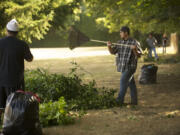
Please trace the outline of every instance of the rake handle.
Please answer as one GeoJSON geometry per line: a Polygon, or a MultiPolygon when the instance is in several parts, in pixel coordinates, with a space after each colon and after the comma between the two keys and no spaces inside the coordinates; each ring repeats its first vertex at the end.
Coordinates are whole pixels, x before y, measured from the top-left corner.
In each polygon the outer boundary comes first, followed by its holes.
{"type": "MultiPolygon", "coordinates": [[[[135,51],[133,48],[133,52],[136,57],[140,57],[142,55],[142,51],[139,47],[140,51],[136,49],[135,51]]],[[[130,47],[130,45],[123,44],[115,43],[111,43],[114,45],[123,46],[130,47]]],[[[90,41],[103,43],[107,43],[107,41],[93,40],[92,38],[90,41]]]]}
{"type": "MultiPolygon", "coordinates": [[[[94,42],[107,43],[107,41],[96,40],[90,39],[90,41],[94,42]]],[[[113,43],[111,44],[116,45],[129,47],[131,46],[129,45],[116,43],[113,43]]]]}

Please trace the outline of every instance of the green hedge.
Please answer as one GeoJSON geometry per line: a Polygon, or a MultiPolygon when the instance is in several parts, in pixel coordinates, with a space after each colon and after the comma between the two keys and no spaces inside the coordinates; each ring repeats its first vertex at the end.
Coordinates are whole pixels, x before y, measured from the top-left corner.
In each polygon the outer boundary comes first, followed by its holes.
{"type": "Polygon", "coordinates": [[[116,105],[114,95],[116,91],[117,90],[101,87],[103,88],[97,88],[96,86],[96,82],[93,80],[88,83],[83,83],[82,79],[82,75],[79,75],[76,73],[77,67],[73,68],[72,68],[70,73],[66,75],[62,74],[52,74],[48,72],[49,71],[43,69],[29,70],[25,71],[25,81],[26,87],[25,89],[32,92],[37,94],[40,98],[41,99],[40,110],[40,120],[43,126],[60,125],[69,124],[74,123],[75,119],[76,118],[81,116],[80,112],[84,111],[88,109],[99,109],[112,107],[116,105]],[[74,113],[70,113],[71,111],[76,112],[75,116],[74,113]]]}
{"type": "Polygon", "coordinates": [[[73,109],[95,109],[106,108],[111,107],[115,105],[115,100],[114,95],[116,91],[116,90],[104,88],[96,88],[96,84],[94,80],[88,83],[83,83],[81,77],[79,76],[74,72],[70,74],[66,75],[62,74],[51,74],[46,71],[46,70],[41,69],[38,69],[34,70],[29,70],[25,72],[25,75],[26,89],[35,93],[37,93],[43,102],[56,101],[61,97],[64,97],[66,101],[72,108],[73,109]]]}

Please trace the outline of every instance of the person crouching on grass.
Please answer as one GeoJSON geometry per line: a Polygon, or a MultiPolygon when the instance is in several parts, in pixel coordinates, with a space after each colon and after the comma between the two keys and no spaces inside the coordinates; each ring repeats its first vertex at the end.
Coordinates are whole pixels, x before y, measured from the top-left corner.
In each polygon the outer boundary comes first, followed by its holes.
{"type": "Polygon", "coordinates": [[[128,86],[130,89],[131,99],[131,103],[132,105],[136,105],[138,104],[137,91],[136,82],[135,84],[134,76],[133,76],[136,70],[137,66],[137,60],[139,56],[139,53],[137,52],[141,51],[140,45],[139,42],[138,42],[130,37],[129,38],[130,33],[130,29],[126,26],[123,26],[120,30],[120,34],[121,40],[118,41],[118,44],[120,44],[129,45],[127,46],[117,45],[113,46],[112,47],[112,43],[109,41],[107,42],[107,46],[110,53],[116,55],[116,59],[117,71],[123,73],[121,74],[120,83],[120,90],[118,95],[117,100],[118,105],[123,105],[124,103],[124,99],[128,86]]]}
{"type": "Polygon", "coordinates": [[[0,118],[5,108],[6,100],[9,95],[17,90],[24,90],[24,59],[29,62],[30,62],[33,60],[33,56],[30,51],[30,49],[26,42],[20,40],[16,37],[18,33],[19,29],[18,28],[18,22],[14,19],[12,19],[12,20],[8,22],[6,26],[7,32],[7,36],[3,38],[0,39],[0,118]]]}

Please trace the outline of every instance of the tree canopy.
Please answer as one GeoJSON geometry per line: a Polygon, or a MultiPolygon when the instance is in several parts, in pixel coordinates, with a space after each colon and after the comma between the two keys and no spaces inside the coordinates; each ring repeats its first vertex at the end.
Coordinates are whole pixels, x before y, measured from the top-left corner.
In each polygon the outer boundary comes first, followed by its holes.
{"type": "Polygon", "coordinates": [[[20,26],[20,30],[19,37],[31,43],[32,38],[42,39],[51,27],[62,30],[73,23],[79,19],[79,15],[82,10],[86,10],[87,14],[91,15],[95,18],[97,23],[108,28],[110,32],[115,32],[119,31],[120,27],[124,25],[128,25],[133,31],[139,31],[142,33],[154,32],[159,33],[180,31],[180,0],[12,0],[0,0],[0,30],[1,28],[0,35],[1,37],[5,32],[5,27],[8,21],[14,18],[19,22],[20,26]]]}
{"type": "Polygon", "coordinates": [[[1,0],[0,9],[0,17],[1,19],[0,24],[0,28],[1,30],[0,35],[2,35],[5,33],[5,29],[7,22],[11,20],[13,18],[15,18],[19,23],[20,28],[19,37],[29,42],[31,42],[32,37],[33,38],[42,39],[43,37],[52,26],[56,28],[61,28],[65,27],[67,23],[71,23],[70,19],[76,19],[77,16],[80,3],[81,0],[12,0],[14,1],[8,0],[1,0]]]}
{"type": "Polygon", "coordinates": [[[124,25],[128,25],[129,26],[134,30],[138,30],[142,32],[150,32],[154,31],[158,33],[167,32],[172,32],[180,30],[180,1],[176,0],[112,0],[86,0],[87,4],[89,8],[89,12],[92,14],[101,14],[102,18],[97,18],[97,22],[102,23],[112,31],[119,31],[120,27],[124,25]]]}

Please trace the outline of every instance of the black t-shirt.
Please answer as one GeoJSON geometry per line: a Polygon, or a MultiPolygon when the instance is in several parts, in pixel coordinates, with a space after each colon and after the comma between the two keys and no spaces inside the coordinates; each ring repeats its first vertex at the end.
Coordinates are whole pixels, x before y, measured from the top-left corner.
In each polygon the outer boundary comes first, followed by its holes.
{"type": "Polygon", "coordinates": [[[32,59],[33,56],[32,55],[30,51],[29,47],[25,42],[18,39],[15,37],[10,36],[0,39],[0,86],[7,87],[16,87],[23,84],[24,80],[24,59],[29,60],[27,59],[32,59]]]}

